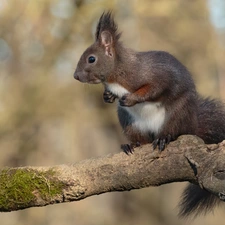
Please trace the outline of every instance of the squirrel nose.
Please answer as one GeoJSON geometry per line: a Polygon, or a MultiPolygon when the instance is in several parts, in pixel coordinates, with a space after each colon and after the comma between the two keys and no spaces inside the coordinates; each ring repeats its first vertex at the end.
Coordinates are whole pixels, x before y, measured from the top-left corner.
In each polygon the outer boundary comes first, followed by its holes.
{"type": "Polygon", "coordinates": [[[78,75],[75,71],[74,73],[74,78],[79,81],[80,80],[78,75]]]}

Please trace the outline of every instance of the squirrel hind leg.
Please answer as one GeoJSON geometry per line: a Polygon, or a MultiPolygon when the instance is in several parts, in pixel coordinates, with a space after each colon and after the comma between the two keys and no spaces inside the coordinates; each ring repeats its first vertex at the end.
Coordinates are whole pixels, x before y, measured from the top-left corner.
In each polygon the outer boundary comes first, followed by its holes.
{"type": "Polygon", "coordinates": [[[182,195],[182,199],[179,205],[179,217],[184,218],[190,218],[190,217],[194,218],[201,214],[205,215],[208,212],[213,210],[221,201],[216,196],[205,190],[201,189],[198,185],[190,184],[185,188],[185,189],[182,195]]]}
{"type": "Polygon", "coordinates": [[[162,136],[158,138],[153,141],[153,149],[156,149],[158,145],[158,147],[159,151],[163,151],[165,148],[167,144],[168,144],[173,140],[171,135],[169,133],[168,135],[162,136]]]}

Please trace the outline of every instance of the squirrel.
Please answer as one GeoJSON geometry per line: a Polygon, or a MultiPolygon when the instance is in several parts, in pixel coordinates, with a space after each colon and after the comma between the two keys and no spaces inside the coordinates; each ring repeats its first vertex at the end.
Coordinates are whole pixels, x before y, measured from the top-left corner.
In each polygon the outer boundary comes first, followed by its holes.
{"type": "MultiPolygon", "coordinates": [[[[104,86],[103,98],[106,103],[112,103],[118,98],[118,118],[124,132],[131,144],[122,145],[122,149],[128,154],[133,152],[133,147],[152,142],[154,150],[158,147],[159,151],[163,151],[169,142],[177,139],[178,135],[189,134],[196,135],[203,139],[206,144],[218,143],[225,139],[225,107],[220,101],[207,98],[203,98],[197,93],[194,82],[191,75],[186,67],[172,55],[164,51],[155,51],[137,52],[124,46],[120,40],[121,35],[115,22],[111,12],[104,12],[100,18],[96,30],[94,43],[84,51],[78,63],[73,77],[80,82],[94,84],[102,83],[104,86]]],[[[210,211],[220,201],[217,197],[193,184],[189,184],[185,190],[180,205],[180,216],[185,217],[210,211]]]]}

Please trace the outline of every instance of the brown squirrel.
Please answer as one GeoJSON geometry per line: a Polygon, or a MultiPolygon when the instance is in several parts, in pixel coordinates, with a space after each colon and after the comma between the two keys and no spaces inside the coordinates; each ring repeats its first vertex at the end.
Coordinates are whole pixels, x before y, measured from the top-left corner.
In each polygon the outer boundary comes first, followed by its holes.
{"type": "MultiPolygon", "coordinates": [[[[223,104],[216,100],[204,99],[198,95],[192,78],[185,66],[169,53],[162,51],[157,51],[137,52],[123,46],[119,39],[121,35],[117,30],[117,26],[110,12],[102,14],[98,23],[95,36],[95,41],[81,56],[74,74],[74,78],[82,82],[94,84],[102,83],[105,88],[103,96],[105,102],[112,103],[117,99],[119,100],[118,109],[118,114],[119,120],[125,134],[132,144],[122,145],[123,150],[127,153],[132,152],[134,147],[141,144],[152,143],[154,148],[158,147],[160,151],[164,150],[165,146],[182,134],[191,134],[196,135],[203,139],[207,144],[218,143],[225,139],[225,108],[223,104]]],[[[190,184],[184,192],[180,210],[180,215],[184,217],[191,215],[209,211],[219,202],[220,199],[196,185],[190,184]]]]}

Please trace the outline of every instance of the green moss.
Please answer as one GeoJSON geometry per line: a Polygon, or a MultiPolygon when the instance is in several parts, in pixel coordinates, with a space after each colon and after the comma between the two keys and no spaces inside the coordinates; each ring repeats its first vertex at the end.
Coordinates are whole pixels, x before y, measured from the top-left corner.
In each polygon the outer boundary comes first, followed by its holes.
{"type": "Polygon", "coordinates": [[[52,198],[56,195],[62,194],[62,191],[64,184],[57,179],[57,175],[55,171],[51,170],[44,172],[37,171],[30,169],[4,169],[0,171],[0,211],[7,211],[25,208],[29,207],[38,197],[38,203],[43,202],[43,204],[48,204],[45,202],[50,202],[52,198]]]}

